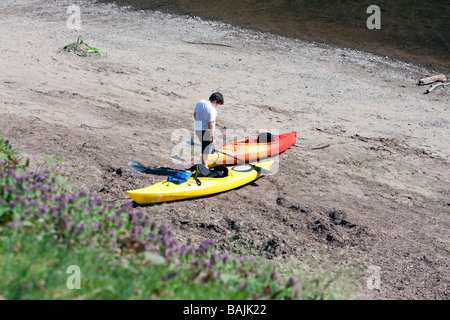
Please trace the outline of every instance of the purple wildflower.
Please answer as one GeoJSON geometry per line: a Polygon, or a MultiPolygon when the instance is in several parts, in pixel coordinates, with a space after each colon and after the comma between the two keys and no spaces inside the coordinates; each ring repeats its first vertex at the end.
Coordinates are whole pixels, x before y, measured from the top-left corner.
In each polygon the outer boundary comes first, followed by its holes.
{"type": "Polygon", "coordinates": [[[202,242],[199,247],[199,251],[204,252],[205,252],[212,248],[216,246],[216,244],[214,240],[206,240],[202,242]]]}
{"type": "Polygon", "coordinates": [[[286,286],[289,287],[296,285],[299,281],[298,278],[294,277],[290,277],[287,282],[286,286]]]}
{"type": "Polygon", "coordinates": [[[79,223],[76,228],[75,234],[78,235],[86,229],[87,227],[86,223],[79,223]]]}

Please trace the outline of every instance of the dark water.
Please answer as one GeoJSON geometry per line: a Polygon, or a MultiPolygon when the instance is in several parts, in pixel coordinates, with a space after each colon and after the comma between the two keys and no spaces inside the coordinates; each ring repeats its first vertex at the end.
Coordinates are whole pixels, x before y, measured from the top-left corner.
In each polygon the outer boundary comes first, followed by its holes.
{"type": "Polygon", "coordinates": [[[441,72],[450,72],[450,0],[398,0],[394,1],[374,0],[369,2],[352,0],[223,0],[218,1],[202,0],[99,0],[99,2],[115,2],[120,5],[130,5],[139,10],[154,10],[198,16],[211,20],[223,21],[235,25],[316,42],[322,42],[369,52],[409,62],[417,63],[441,72]],[[373,14],[366,11],[369,5],[377,5],[381,10],[381,29],[368,29],[366,20],[373,14]]]}

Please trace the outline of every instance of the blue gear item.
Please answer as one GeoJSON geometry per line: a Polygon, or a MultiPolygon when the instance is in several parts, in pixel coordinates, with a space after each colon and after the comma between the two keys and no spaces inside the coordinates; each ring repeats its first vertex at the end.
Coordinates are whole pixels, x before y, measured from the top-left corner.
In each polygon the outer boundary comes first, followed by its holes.
{"type": "Polygon", "coordinates": [[[173,175],[169,175],[167,180],[174,183],[179,184],[186,182],[194,173],[193,172],[179,171],[173,175]]]}

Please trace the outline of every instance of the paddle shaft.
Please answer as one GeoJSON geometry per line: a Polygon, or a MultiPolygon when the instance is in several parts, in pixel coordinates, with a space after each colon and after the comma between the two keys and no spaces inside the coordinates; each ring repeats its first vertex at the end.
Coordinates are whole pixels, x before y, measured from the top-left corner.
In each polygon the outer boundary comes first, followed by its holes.
{"type": "MultiPolygon", "coordinates": [[[[248,164],[253,167],[253,169],[259,173],[264,175],[271,174],[271,172],[265,169],[249,163],[248,164]]],[[[215,151],[223,154],[230,157],[234,158],[234,159],[239,161],[243,163],[247,163],[241,159],[240,159],[236,157],[226,153],[219,150],[215,150],[215,151]]]]}
{"type": "Polygon", "coordinates": [[[163,175],[173,175],[177,172],[183,170],[179,170],[167,168],[154,168],[143,165],[141,163],[134,161],[130,161],[129,163],[128,161],[128,165],[132,170],[136,171],[150,174],[163,175]]]}
{"type": "MultiPolygon", "coordinates": [[[[164,175],[173,176],[178,172],[183,172],[187,173],[187,171],[167,168],[153,168],[143,165],[140,163],[136,161],[131,161],[127,163],[129,164],[128,165],[132,170],[145,173],[147,174],[164,175]]],[[[199,186],[201,185],[201,181],[195,175],[191,175],[199,186]]]]}

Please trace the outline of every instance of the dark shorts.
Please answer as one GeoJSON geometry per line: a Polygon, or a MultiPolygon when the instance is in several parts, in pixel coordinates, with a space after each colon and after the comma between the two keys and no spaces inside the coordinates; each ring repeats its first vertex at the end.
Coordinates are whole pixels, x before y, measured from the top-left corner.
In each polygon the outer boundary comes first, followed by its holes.
{"type": "Polygon", "coordinates": [[[201,141],[202,149],[202,154],[209,154],[214,153],[214,148],[212,142],[212,141],[209,130],[205,130],[203,131],[196,131],[196,134],[200,141],[201,141]]]}

